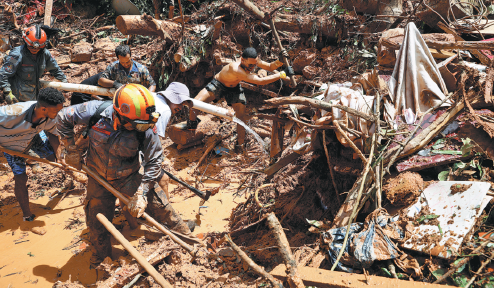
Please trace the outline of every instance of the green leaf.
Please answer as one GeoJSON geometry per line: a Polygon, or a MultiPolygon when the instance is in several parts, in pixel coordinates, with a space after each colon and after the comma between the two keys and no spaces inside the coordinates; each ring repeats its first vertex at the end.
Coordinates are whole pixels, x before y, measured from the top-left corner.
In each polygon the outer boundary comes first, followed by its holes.
{"type": "Polygon", "coordinates": [[[183,57],[184,61],[189,65],[191,64],[191,62],[189,58],[187,57],[183,57]]]}
{"type": "Polygon", "coordinates": [[[445,146],[444,142],[447,140],[443,138],[438,140],[437,140],[433,146],[432,147],[433,149],[437,149],[441,148],[445,146]]]}
{"type": "Polygon", "coordinates": [[[439,268],[441,269],[438,269],[434,271],[432,271],[432,273],[435,277],[437,279],[444,275],[448,270],[444,268],[439,268]]]}
{"type": "Polygon", "coordinates": [[[319,228],[323,225],[320,224],[322,223],[317,220],[310,220],[306,219],[307,222],[311,225],[317,227],[315,228],[319,228]]]}
{"type": "Polygon", "coordinates": [[[458,163],[454,163],[453,168],[454,172],[455,171],[459,169],[462,170],[466,168],[467,166],[467,164],[462,162],[456,162],[458,163]]]}
{"type": "Polygon", "coordinates": [[[462,138],[463,145],[461,148],[462,156],[465,157],[469,156],[472,151],[474,144],[471,143],[471,139],[469,138],[462,138]]]}
{"type": "Polygon", "coordinates": [[[453,266],[455,266],[465,258],[458,258],[460,259],[455,260],[452,265],[453,266]]]}
{"type": "Polygon", "coordinates": [[[417,219],[417,222],[420,223],[425,220],[428,219],[434,219],[439,217],[439,215],[431,214],[427,215],[424,215],[417,219]]]}
{"type": "Polygon", "coordinates": [[[438,179],[441,181],[447,181],[447,179],[449,175],[449,171],[443,171],[438,174],[438,179]]]}
{"type": "Polygon", "coordinates": [[[392,277],[391,273],[389,272],[387,268],[383,267],[381,267],[381,271],[388,277],[392,277]]]}
{"type": "Polygon", "coordinates": [[[448,150],[433,150],[430,152],[435,154],[452,155],[462,155],[462,152],[458,151],[448,150]]]}
{"type": "Polygon", "coordinates": [[[459,287],[464,287],[466,286],[468,282],[468,278],[464,275],[458,275],[460,276],[452,277],[452,278],[456,285],[461,286],[459,287]]]}
{"type": "Polygon", "coordinates": [[[456,272],[456,273],[460,273],[466,268],[467,264],[466,262],[465,264],[458,268],[456,272]]]}
{"type": "Polygon", "coordinates": [[[443,235],[443,231],[440,225],[441,224],[438,224],[438,228],[441,235],[443,235]]]}

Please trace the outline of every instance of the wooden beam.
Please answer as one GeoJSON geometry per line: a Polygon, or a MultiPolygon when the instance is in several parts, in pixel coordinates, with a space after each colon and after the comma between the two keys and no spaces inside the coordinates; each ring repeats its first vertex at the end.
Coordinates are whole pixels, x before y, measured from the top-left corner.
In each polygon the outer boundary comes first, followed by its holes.
{"type": "MultiPolygon", "coordinates": [[[[428,288],[442,288],[446,286],[415,281],[409,281],[377,276],[366,276],[362,274],[349,273],[322,269],[310,267],[299,267],[298,271],[306,286],[314,286],[320,288],[384,288],[400,287],[401,288],[419,288],[423,287],[428,288]]],[[[280,264],[273,269],[270,273],[274,277],[283,281],[287,279],[286,268],[285,264],[280,264]]]]}

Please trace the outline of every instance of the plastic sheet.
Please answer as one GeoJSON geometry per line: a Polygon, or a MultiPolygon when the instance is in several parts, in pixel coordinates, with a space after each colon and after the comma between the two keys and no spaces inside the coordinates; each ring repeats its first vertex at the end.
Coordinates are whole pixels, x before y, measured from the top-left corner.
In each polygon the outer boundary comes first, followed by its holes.
{"type": "MultiPolygon", "coordinates": [[[[337,266],[338,269],[347,272],[352,273],[363,268],[368,268],[377,260],[400,259],[406,258],[406,254],[401,251],[394,242],[404,238],[404,233],[400,227],[396,224],[388,214],[385,209],[381,208],[368,215],[364,223],[353,223],[350,227],[350,231],[346,247],[344,247],[345,251],[337,266]]],[[[322,239],[324,243],[324,247],[327,251],[329,256],[330,262],[334,263],[342,247],[347,227],[345,226],[322,233],[322,239]]]]}

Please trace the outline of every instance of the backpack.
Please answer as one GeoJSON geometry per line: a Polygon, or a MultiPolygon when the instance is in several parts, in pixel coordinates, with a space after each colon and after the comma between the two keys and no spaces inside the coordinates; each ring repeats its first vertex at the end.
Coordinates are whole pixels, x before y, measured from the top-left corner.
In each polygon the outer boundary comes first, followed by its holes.
{"type": "MultiPolygon", "coordinates": [[[[86,139],[88,135],[91,128],[102,118],[101,113],[108,107],[113,104],[113,100],[107,100],[98,106],[98,107],[93,115],[92,115],[86,128],[82,133],[83,138],[86,139]]],[[[135,131],[137,132],[137,136],[139,143],[139,150],[141,150],[143,145],[144,137],[145,139],[145,132],[141,132],[135,131]]]]}
{"type": "Polygon", "coordinates": [[[112,100],[107,100],[100,104],[94,114],[92,115],[86,128],[82,133],[83,138],[86,139],[88,135],[91,128],[102,118],[101,114],[106,108],[110,106],[113,102],[112,100]]]}

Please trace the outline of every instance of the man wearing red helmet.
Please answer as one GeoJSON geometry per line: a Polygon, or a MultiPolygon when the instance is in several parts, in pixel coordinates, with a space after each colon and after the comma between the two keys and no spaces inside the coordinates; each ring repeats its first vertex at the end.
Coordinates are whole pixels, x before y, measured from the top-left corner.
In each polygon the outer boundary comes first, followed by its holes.
{"type": "Polygon", "coordinates": [[[39,90],[39,80],[42,76],[45,70],[49,71],[55,78],[63,82],[67,82],[66,77],[55,60],[51,55],[49,50],[45,48],[47,43],[47,36],[45,31],[36,25],[26,28],[23,32],[24,45],[16,47],[5,57],[3,66],[0,69],[0,89],[2,89],[5,101],[9,104],[20,102],[36,100],[39,90]]]}
{"type": "MultiPolygon", "coordinates": [[[[145,211],[158,221],[165,224],[171,229],[184,234],[191,234],[189,228],[171,206],[163,192],[154,189],[156,182],[161,176],[161,164],[163,160],[163,152],[160,140],[155,128],[156,123],[160,116],[156,111],[155,100],[150,91],[140,84],[127,84],[120,88],[115,94],[112,105],[107,106],[100,114],[102,118],[88,131],[89,147],[86,159],[86,165],[91,168],[121,193],[130,197],[128,209],[131,215],[139,218],[145,211]],[[139,152],[142,152],[144,175],[139,174],[140,163],[139,158],[139,152]]],[[[111,255],[112,247],[110,241],[110,234],[102,224],[97,220],[96,215],[102,212],[111,222],[113,218],[116,198],[93,178],[88,177],[87,192],[85,203],[86,222],[90,233],[90,240],[95,251],[91,260],[92,264],[98,264],[107,257],[111,255]]],[[[67,151],[65,158],[66,163],[76,168],[81,166],[82,155],[75,146],[74,135],[74,126],[80,124],[88,125],[103,101],[90,101],[84,103],[68,107],[59,112],[57,119],[57,130],[67,151]]]]}

